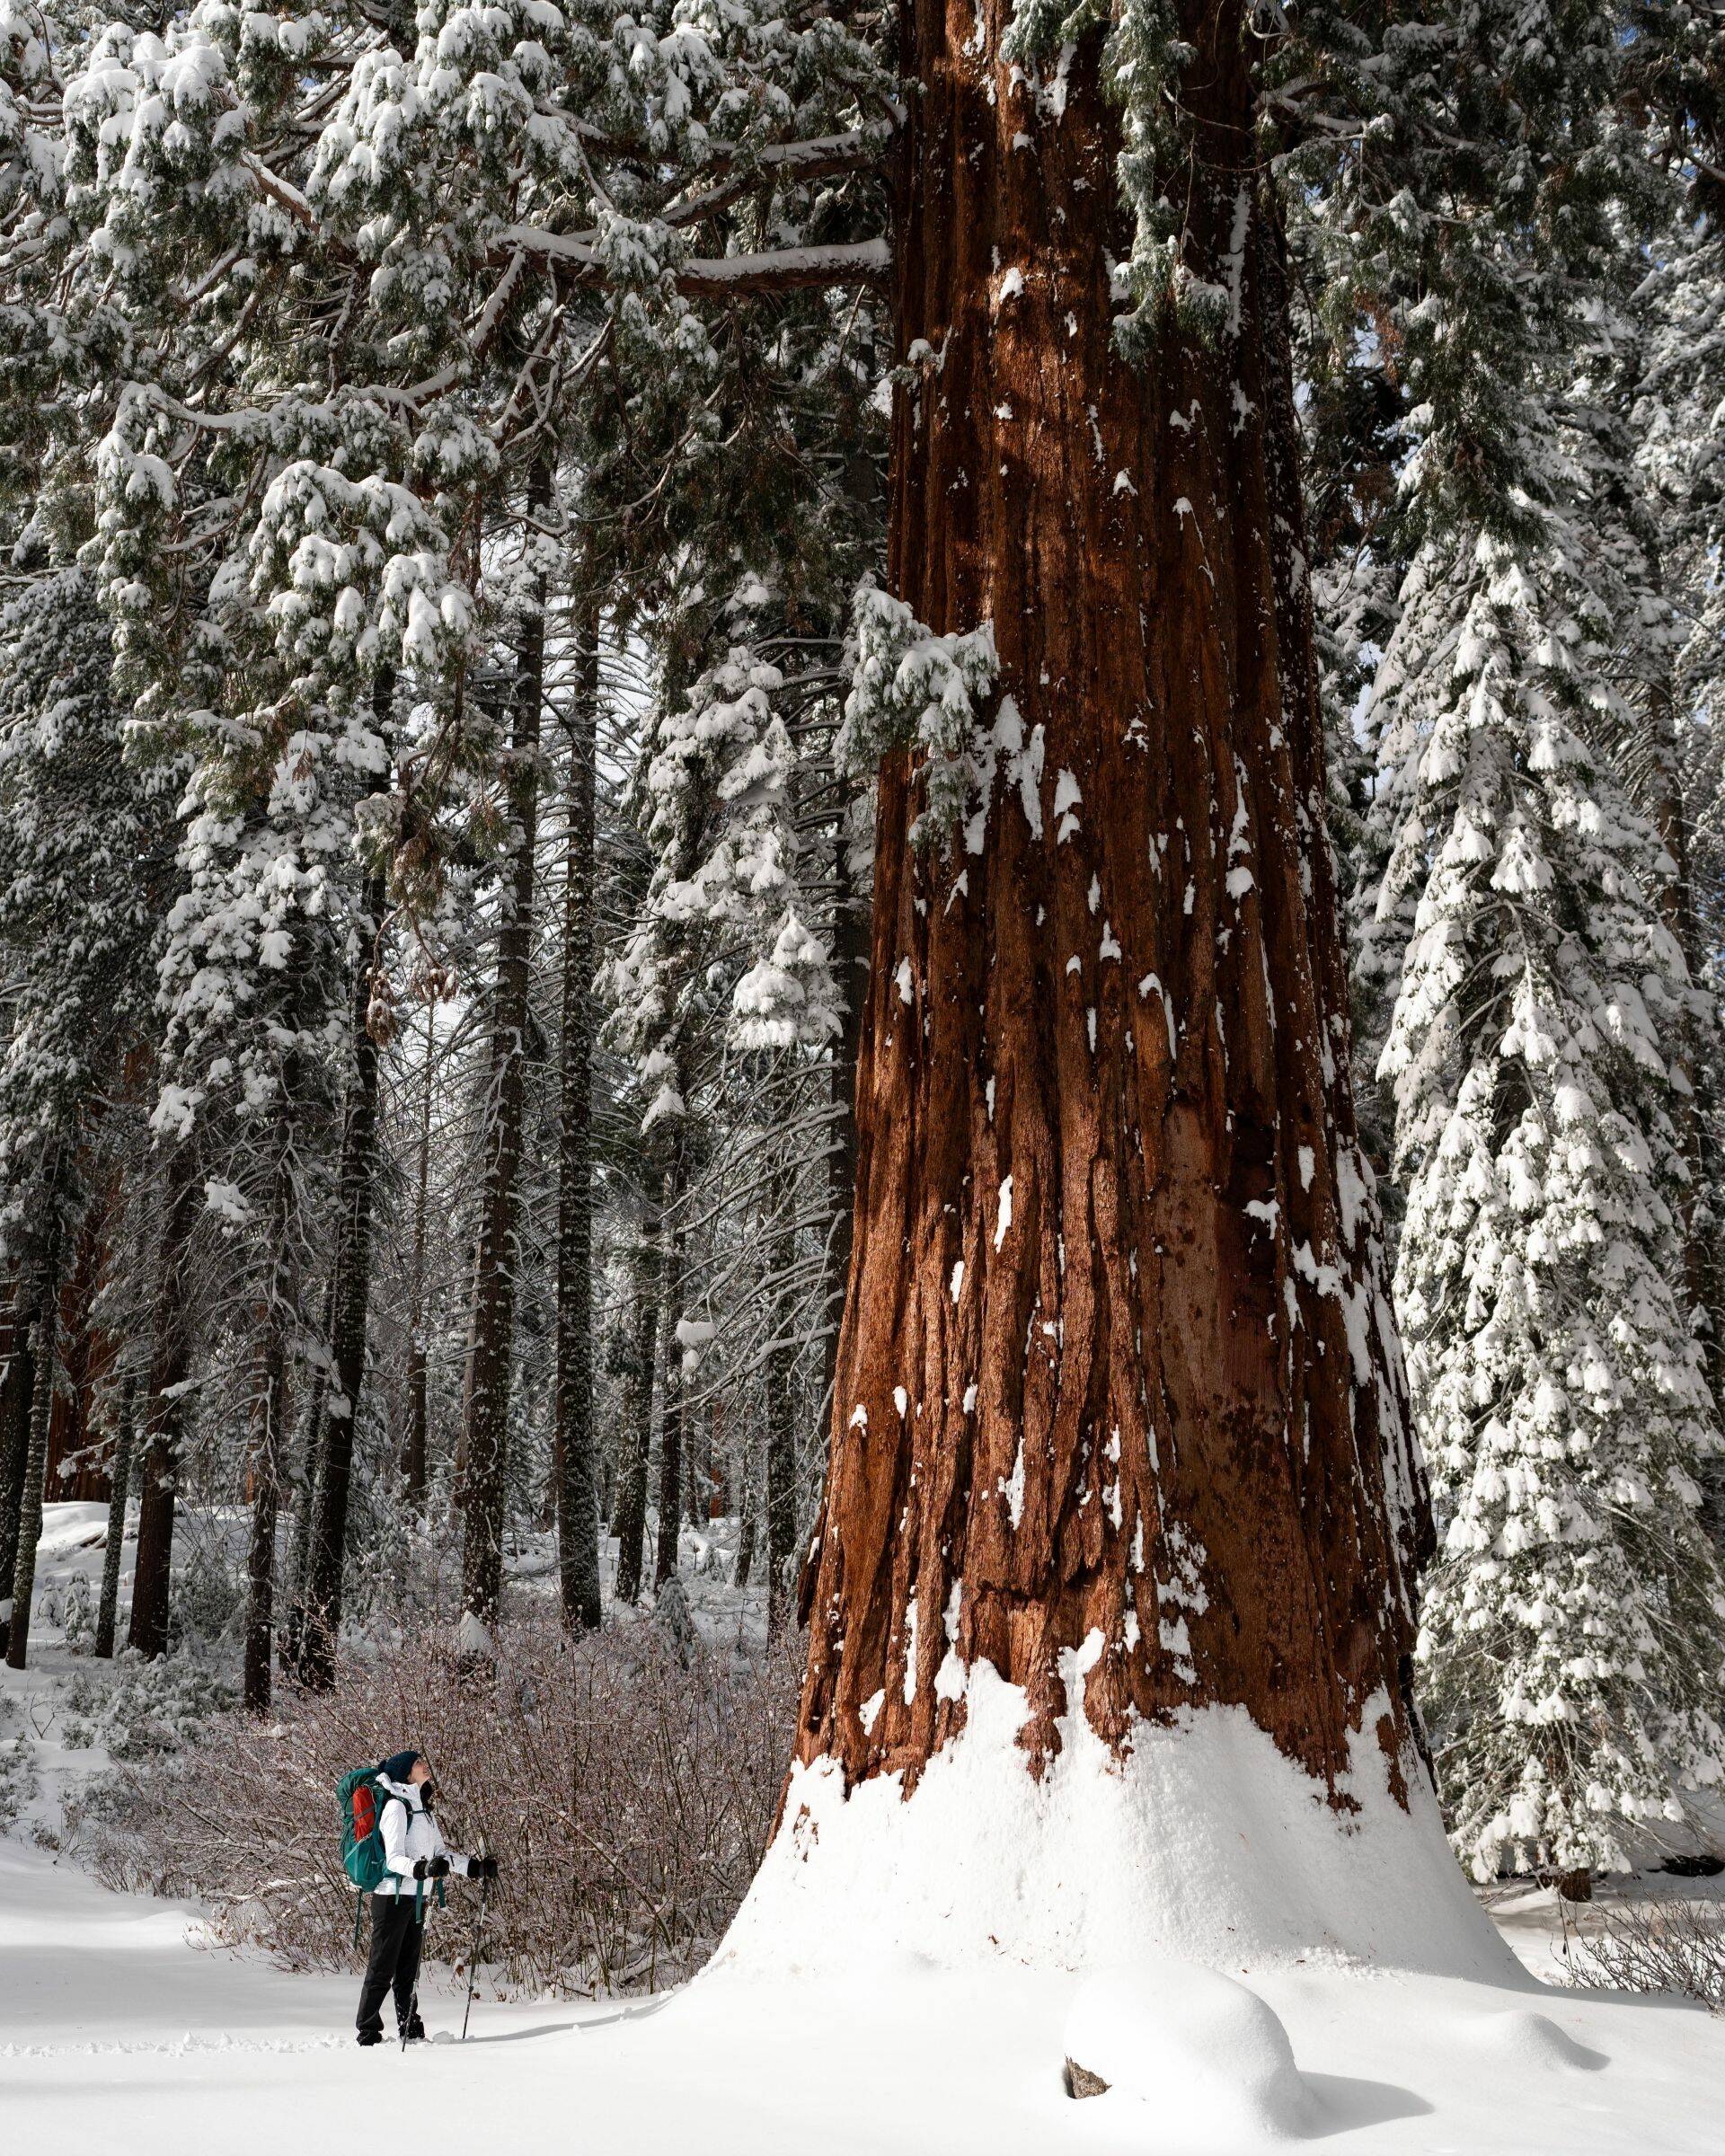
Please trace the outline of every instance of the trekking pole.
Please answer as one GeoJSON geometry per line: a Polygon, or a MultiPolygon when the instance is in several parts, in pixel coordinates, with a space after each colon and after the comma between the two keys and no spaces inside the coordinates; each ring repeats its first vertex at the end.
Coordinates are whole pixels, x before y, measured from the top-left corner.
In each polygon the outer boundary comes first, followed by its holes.
{"type": "MultiPolygon", "coordinates": [[[[417,2014],[417,2001],[419,1974],[419,1965],[416,1961],[414,1982],[411,1991],[408,2013],[401,2027],[401,2053],[405,2056],[411,2030],[417,2014]]],[[[424,1913],[423,1886],[420,1882],[416,1887],[416,1904],[415,1920],[419,1944],[422,1953],[424,1913]]]]}
{"type": "MultiPolygon", "coordinates": [[[[470,1953],[468,1979],[461,2041],[464,2043],[467,2037],[469,2018],[473,1993],[479,1948],[481,1943],[490,1882],[489,1875],[482,1878],[481,1895],[470,1953]]],[[[487,1853],[482,1838],[482,1857],[487,1853]]]]}

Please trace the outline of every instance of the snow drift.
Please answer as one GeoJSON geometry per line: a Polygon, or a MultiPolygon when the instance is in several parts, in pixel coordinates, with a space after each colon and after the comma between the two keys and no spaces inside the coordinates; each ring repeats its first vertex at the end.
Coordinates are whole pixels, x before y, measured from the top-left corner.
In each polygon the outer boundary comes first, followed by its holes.
{"type": "Polygon", "coordinates": [[[1065,1658],[1069,1711],[1060,1724],[1061,1747],[1037,1780],[1017,1739],[1030,1714],[1024,1693],[983,1663],[965,1673],[967,1726],[933,1760],[907,1798],[898,1774],[862,1781],[847,1796],[837,1763],[825,1758],[792,1769],[780,1830],[712,1968],[742,1972],[854,1968],[862,1957],[957,1964],[1003,1956],[1039,1967],[1099,1971],[1170,1957],[1221,1970],[1314,1959],[1514,1982],[1511,1960],[1474,1901],[1444,1839],[1434,1798],[1417,1774],[1408,1811],[1393,1799],[1367,1710],[1348,1795],[1358,1808],[1341,1812],[1240,1708],[1189,1710],[1169,1726],[1141,1725],[1123,1759],[1092,1732],[1079,1702],[1090,1659],[1084,1649],[1065,1658]]]}

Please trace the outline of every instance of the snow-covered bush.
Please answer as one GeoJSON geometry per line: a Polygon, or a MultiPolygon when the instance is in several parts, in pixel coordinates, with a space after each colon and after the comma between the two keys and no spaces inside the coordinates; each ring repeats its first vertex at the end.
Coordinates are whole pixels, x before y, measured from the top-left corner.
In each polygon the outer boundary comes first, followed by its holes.
{"type": "Polygon", "coordinates": [[[1602,1914],[1598,1926],[1582,1940],[1570,1965],[1577,1982],[1641,1993],[1673,1993],[1694,2000],[1714,2014],[1725,2015],[1725,1913],[1719,1904],[1676,1897],[1650,1904],[1614,1908],[1602,1914]]]}
{"type": "Polygon", "coordinates": [[[67,1648],[75,1655],[88,1654],[93,1647],[97,1613],[97,1588],[83,1572],[75,1572],[66,1580],[46,1591],[39,1605],[41,1615],[63,1632],[67,1648]]]}
{"type": "Polygon", "coordinates": [[[236,1688],[222,1671],[197,1657],[183,1652],[148,1663],[128,1652],[109,1667],[99,1665],[76,1671],[68,1690],[62,1719],[65,1742],[76,1750],[100,1745],[117,1762],[137,1763],[174,1752],[199,1738],[213,1719],[226,1715],[235,1704],[236,1688]]]}
{"type": "Polygon", "coordinates": [[[22,1733],[20,1712],[9,1695],[0,1694],[0,1835],[10,1832],[36,1795],[38,1785],[31,1747],[22,1733]]]}
{"type": "Polygon", "coordinates": [[[245,1599],[245,1585],[226,1549],[214,1537],[200,1540],[189,1553],[185,1564],[175,1570],[171,1598],[170,1638],[177,1646],[195,1642],[214,1643],[229,1637],[238,1620],[245,1599]]]}

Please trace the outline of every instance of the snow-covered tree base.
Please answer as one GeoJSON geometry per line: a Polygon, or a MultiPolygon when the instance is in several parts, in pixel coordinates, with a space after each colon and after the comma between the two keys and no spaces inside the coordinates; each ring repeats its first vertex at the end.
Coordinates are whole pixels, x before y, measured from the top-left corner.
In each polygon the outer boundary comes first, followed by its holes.
{"type": "MultiPolygon", "coordinates": [[[[1223,1970],[1323,1959],[1502,1981],[1507,1956],[1456,1869],[1422,1773],[1410,1773],[1410,1809],[1396,1803],[1367,1711],[1345,1809],[1332,1808],[1323,1791],[1238,1707],[1186,1710],[1166,1727],[1140,1724],[1127,1758],[1118,1761],[1075,1706],[1060,1725],[1061,1747],[1036,1780],[1018,1737],[1030,1716],[1023,1692],[981,1663],[969,1673],[966,1727],[933,1757],[907,1798],[899,1775],[872,1777],[845,1796],[841,1769],[826,1757],[792,1770],[778,1834],[714,1966],[748,1974],[854,1969],[861,1959],[954,1965],[1001,1957],[1051,1969],[1103,1968],[1168,1957],[1223,1970]]],[[[1083,1652],[1066,1657],[1067,1698],[1081,1699],[1083,1652]]]]}

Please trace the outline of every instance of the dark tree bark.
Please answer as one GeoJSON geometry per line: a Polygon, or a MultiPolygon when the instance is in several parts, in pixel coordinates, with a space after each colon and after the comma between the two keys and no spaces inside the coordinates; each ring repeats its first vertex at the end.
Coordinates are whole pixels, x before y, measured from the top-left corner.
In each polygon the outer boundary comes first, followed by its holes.
{"type": "Polygon", "coordinates": [[[618,1553],[614,1591],[616,1603],[627,1607],[639,1601],[642,1581],[647,1489],[653,1420],[659,1300],[658,1224],[656,1216],[641,1224],[632,1263],[632,1323],[623,1358],[625,1407],[619,1462],[615,1516],[618,1553]]]}
{"type": "Polygon", "coordinates": [[[298,1668],[303,1680],[314,1689],[327,1689],[333,1680],[340,1629],[354,1443],[365,1368],[371,1290],[371,1223],[377,1165],[376,1129],[380,1056],[368,1020],[373,978],[386,900],[384,878],[375,874],[367,879],[362,902],[362,944],[355,961],[351,1018],[353,1070],[338,1169],[338,1212],[331,1291],[333,1386],[321,1389],[322,1410],[314,1491],[305,1573],[298,1668]]]}
{"type": "Polygon", "coordinates": [[[268,1711],[271,1700],[277,1535],[282,1482],[283,1420],[286,1404],[286,1355],[284,1315],[275,1304],[279,1285],[272,1281],[257,1312],[259,1344],[254,1367],[251,1449],[252,1515],[248,1551],[248,1602],[243,1655],[243,1701],[247,1709],[259,1715],[268,1711]]]}
{"type": "MultiPolygon", "coordinates": [[[[320,1437],[328,1379],[327,1371],[321,1362],[313,1372],[299,1448],[299,1466],[294,1482],[295,1514],[291,1562],[289,1617],[281,1648],[283,1669],[298,1672],[303,1648],[311,1542],[316,1507],[320,1466],[320,1437]]],[[[333,1290],[336,1283],[332,1273],[324,1313],[323,1339],[327,1341],[333,1329],[333,1290]]]]}
{"type": "Polygon", "coordinates": [[[661,1267],[662,1290],[662,1400],[660,1418],[655,1560],[653,1583],[655,1594],[677,1569],[682,1517],[682,1476],[686,1436],[686,1391],[682,1367],[683,1348],[677,1337],[684,1273],[685,1233],[678,1212],[679,1180],[675,1167],[667,1173],[661,1267]]]}
{"type": "Polygon", "coordinates": [[[411,1256],[411,1307],[408,1371],[408,1425],[402,1453],[402,1470],[409,1502],[422,1512],[426,1496],[429,1446],[427,1264],[431,1125],[436,1056],[435,1000],[427,996],[425,1058],[420,1095],[411,1256]]]}
{"type": "Polygon", "coordinates": [[[114,1651],[119,1593],[135,1435],[136,1375],[128,1367],[119,1387],[110,1471],[110,1500],[108,1526],[94,1646],[95,1656],[111,1659],[114,1651]]]}
{"type": "Polygon", "coordinates": [[[182,1417],[180,1392],[190,1367],[186,1269],[199,1200],[192,1150],[181,1144],[167,1162],[151,1335],[151,1358],[144,1444],[139,1462],[139,1523],[128,1644],[149,1660],[165,1653],[169,1636],[171,1569],[182,1417]]]}
{"type": "MultiPolygon", "coordinates": [[[[4,1372],[0,1381],[0,1591],[9,1596],[18,1545],[19,1524],[23,1495],[34,1384],[34,1357],[31,1340],[35,1321],[34,1305],[29,1295],[22,1267],[14,1277],[6,1317],[4,1372]]],[[[0,1619],[0,1655],[6,1651],[9,1618],[0,1619]]]]}
{"type": "MultiPolygon", "coordinates": [[[[507,791],[514,831],[494,987],[491,1083],[480,1228],[474,1264],[473,1324],[462,1446],[463,1558],[463,1639],[465,1651],[483,1655],[500,1611],[507,1488],[507,1446],[516,1292],[517,1236],[526,1093],[526,1053],[535,898],[539,743],[544,693],[546,585],[541,575],[521,621],[517,645],[507,791]]],[[[543,513],[550,499],[550,470],[536,465],[528,488],[529,511],[543,513]]]]}
{"type": "MultiPolygon", "coordinates": [[[[294,1172],[298,1104],[305,1074],[298,1050],[291,1047],[284,1060],[270,1197],[255,1309],[250,1466],[252,1517],[248,1552],[248,1604],[243,1651],[243,1702],[252,1713],[267,1713],[270,1703],[274,1652],[278,1528],[284,1477],[288,1408],[288,1352],[290,1331],[296,1321],[298,1287],[294,1172]]],[[[289,994],[297,1001],[297,985],[289,994]]]]}
{"type": "Polygon", "coordinates": [[[758,1506],[754,1469],[749,1449],[745,1449],[739,1462],[739,1500],[740,1517],[738,1551],[733,1582],[739,1591],[747,1588],[753,1574],[758,1534],[758,1506]]]}
{"type": "Polygon", "coordinates": [[[1237,293],[1237,318],[1211,347],[1172,326],[1141,365],[1112,348],[1110,264],[1130,239],[1116,211],[1119,119],[1099,93],[1095,33],[1073,58],[1057,120],[997,60],[1011,0],[960,10],[910,0],[909,66],[923,82],[900,141],[896,349],[939,354],[894,405],[890,585],[936,632],[995,626],[1006,775],[989,805],[981,853],[912,847],[921,784],[901,752],[880,774],[871,964],[859,1065],[855,1237],[839,1356],[799,1756],[836,1760],[848,1780],[902,1771],[907,1786],[965,1722],[963,1688],[934,1681],[947,1651],[1024,1688],[1026,1771],[1053,1755],[1069,1707],[1119,1748],[1138,1723],[1213,1701],[1239,1706],[1339,1804],[1367,1705],[1398,1797],[1410,1749],[1411,1554],[1425,1530],[1351,1105],[1345,976],[1329,858],[1277,208],[1258,150],[1240,0],[1176,11],[1198,57],[1181,74],[1193,162],[1173,176],[1198,274],[1237,293]],[[1198,1567],[1181,1626],[1160,1624],[1155,1587],[1198,1567]],[[1069,1701],[1060,1660],[1096,1633],[1102,1651],[1069,1701]]]}
{"type": "Polygon", "coordinates": [[[8,1625],[5,1658],[10,1668],[25,1669],[34,1594],[37,1553],[43,1521],[44,1489],[56,1369],[58,1306],[58,1238],[50,1235],[49,1246],[42,1259],[31,1341],[32,1381],[28,1436],[22,1479],[15,1554],[9,1586],[12,1605],[8,1625]]]}
{"type": "Polygon", "coordinates": [[[794,1185],[788,1183],[777,1192],[778,1225],[770,1243],[773,1304],[772,1327],[763,1373],[765,1417],[765,1507],[768,1637],[777,1638],[792,1611],[796,1529],[797,1318],[792,1281],[796,1251],[793,1221],[794,1185]]]}
{"type": "Polygon", "coordinates": [[[575,691],[571,710],[563,933],[556,1306],[557,1339],[555,1470],[560,1590],[564,1625],[572,1632],[598,1628],[601,1614],[597,1519],[593,1450],[592,1233],[593,1179],[591,1118],[592,985],[596,967],[594,887],[595,793],[598,687],[597,609],[588,608],[579,625],[575,691]]]}

